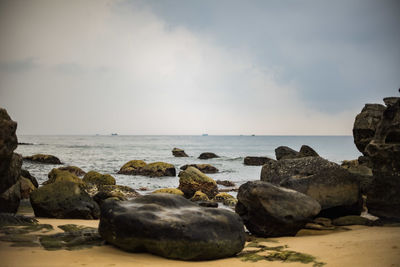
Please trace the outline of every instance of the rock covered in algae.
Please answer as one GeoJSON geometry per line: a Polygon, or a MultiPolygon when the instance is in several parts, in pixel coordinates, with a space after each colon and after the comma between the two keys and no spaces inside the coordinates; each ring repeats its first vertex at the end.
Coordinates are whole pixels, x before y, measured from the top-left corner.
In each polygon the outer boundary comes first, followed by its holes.
{"type": "Polygon", "coordinates": [[[115,185],[116,183],[116,181],[114,177],[109,174],[102,174],[98,172],[94,171],[88,171],[83,178],[83,182],[90,184],[101,185],[115,185]]]}
{"type": "Polygon", "coordinates": [[[179,180],[179,188],[184,194],[186,198],[190,198],[194,195],[196,191],[201,191],[206,194],[209,198],[213,198],[218,192],[218,188],[216,182],[211,178],[206,175],[197,169],[193,167],[188,167],[187,169],[180,172],[179,175],[180,179],[179,180]]]}

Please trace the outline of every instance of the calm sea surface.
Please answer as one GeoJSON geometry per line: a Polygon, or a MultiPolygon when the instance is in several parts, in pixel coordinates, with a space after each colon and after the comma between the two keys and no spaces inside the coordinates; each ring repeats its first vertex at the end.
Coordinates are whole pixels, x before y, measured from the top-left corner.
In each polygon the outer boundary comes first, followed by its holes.
{"type": "MultiPolygon", "coordinates": [[[[314,148],[323,158],[339,163],[343,160],[354,159],[360,155],[353,142],[352,136],[118,136],[42,136],[24,135],[18,136],[19,142],[32,143],[34,145],[19,145],[16,151],[24,156],[40,153],[56,155],[66,165],[75,165],[86,171],[94,170],[103,173],[109,173],[116,178],[118,184],[125,185],[135,188],[146,187],[151,190],[167,187],[177,187],[180,179],[176,177],[148,178],[150,177],[120,175],[116,174],[120,167],[129,160],[140,159],[147,162],[164,161],[175,165],[178,173],[181,166],[185,164],[200,163],[210,163],[219,169],[220,173],[208,175],[216,180],[231,180],[239,185],[250,180],[258,180],[260,176],[261,166],[245,166],[243,162],[244,156],[267,156],[275,158],[274,148],[283,145],[299,150],[302,144],[306,144],[314,148]],[[174,158],[171,151],[174,147],[182,148],[190,156],[186,158],[174,158]],[[220,158],[205,160],[196,159],[203,152],[215,152],[220,158]]],[[[52,168],[60,166],[24,162],[22,167],[28,170],[42,183],[47,180],[47,174],[52,168]]]]}

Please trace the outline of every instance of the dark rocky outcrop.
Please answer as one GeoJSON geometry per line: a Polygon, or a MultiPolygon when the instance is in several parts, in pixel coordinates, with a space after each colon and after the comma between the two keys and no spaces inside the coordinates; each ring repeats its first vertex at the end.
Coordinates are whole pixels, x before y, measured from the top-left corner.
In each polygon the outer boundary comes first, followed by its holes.
{"type": "Polygon", "coordinates": [[[180,172],[179,175],[180,179],[179,184],[178,190],[179,188],[184,194],[186,198],[192,198],[196,191],[201,191],[207,195],[210,199],[214,197],[218,192],[218,188],[216,182],[211,178],[206,175],[197,169],[193,167],[188,167],[187,169],[180,172]]]}
{"type": "Polygon", "coordinates": [[[264,237],[289,236],[293,236],[309,221],[320,212],[321,207],[318,202],[308,196],[296,191],[279,187],[267,182],[259,181],[252,181],[244,184],[240,187],[237,197],[238,201],[236,208],[236,212],[240,215],[249,231],[253,234],[264,237]]]}
{"type": "Polygon", "coordinates": [[[203,154],[202,152],[198,158],[201,159],[206,159],[219,158],[219,156],[214,153],[210,152],[204,152],[203,154]]]}
{"type": "Polygon", "coordinates": [[[142,160],[131,160],[123,165],[118,172],[118,174],[135,175],[140,175],[141,169],[147,164],[142,160]]]}
{"type": "Polygon", "coordinates": [[[186,170],[189,166],[192,167],[199,169],[201,172],[206,173],[217,173],[219,170],[215,167],[209,164],[187,164],[189,165],[185,165],[180,168],[182,170],[186,170]]]}
{"type": "Polygon", "coordinates": [[[36,217],[41,217],[60,218],[83,219],[97,219],[99,216],[99,209],[98,205],[86,192],[82,185],[74,182],[66,181],[61,181],[48,184],[40,187],[31,193],[30,200],[36,217]]]}
{"type": "Polygon", "coordinates": [[[178,157],[188,157],[188,155],[186,154],[184,150],[177,148],[173,148],[172,152],[173,156],[178,157]]]}
{"type": "Polygon", "coordinates": [[[274,160],[267,157],[260,157],[252,156],[248,156],[244,158],[244,165],[255,166],[261,166],[272,160],[274,160]]]}
{"type": "Polygon", "coordinates": [[[32,184],[31,180],[28,179],[24,177],[21,177],[20,181],[20,185],[21,199],[29,199],[30,193],[36,189],[36,187],[32,184]]]}
{"type": "Polygon", "coordinates": [[[20,177],[22,161],[22,157],[20,155],[13,152],[16,148],[18,143],[16,134],[17,124],[16,122],[12,120],[5,109],[0,108],[0,212],[5,212],[14,213],[17,211],[21,197],[20,192],[20,177]]]}
{"type": "Polygon", "coordinates": [[[299,152],[299,157],[319,157],[319,155],[314,149],[307,145],[302,145],[299,152]]]}
{"type": "Polygon", "coordinates": [[[28,161],[37,162],[35,163],[53,164],[62,164],[62,163],[59,158],[55,157],[57,156],[42,154],[34,154],[36,155],[28,156],[24,157],[23,159],[28,161]]]}
{"type": "Polygon", "coordinates": [[[58,168],[58,169],[71,172],[73,174],[77,176],[83,176],[87,173],[80,168],[75,166],[65,166],[63,167],[58,168]]]}
{"type": "Polygon", "coordinates": [[[400,98],[386,98],[384,100],[388,107],[383,111],[381,120],[377,125],[375,135],[365,148],[365,155],[369,158],[372,168],[374,178],[367,193],[367,207],[370,213],[385,219],[394,220],[400,220],[400,98]]]}
{"type": "Polygon", "coordinates": [[[288,159],[300,158],[307,157],[319,157],[319,154],[313,149],[309,146],[305,145],[302,145],[299,152],[296,151],[286,146],[281,146],[275,149],[276,158],[277,160],[288,159]]]}
{"type": "Polygon", "coordinates": [[[103,239],[112,244],[127,251],[138,252],[146,251],[167,258],[186,260],[209,260],[233,256],[244,248],[245,236],[243,224],[239,216],[227,210],[200,207],[194,203],[180,196],[169,194],[151,194],[130,201],[118,202],[106,202],[102,205],[99,232],[103,239]]]}
{"type": "Polygon", "coordinates": [[[373,175],[372,170],[367,164],[361,164],[359,160],[355,159],[357,160],[344,160],[341,165],[341,167],[346,169],[347,170],[351,173],[355,175],[359,178],[361,190],[364,195],[368,191],[373,179],[373,175]]]}
{"type": "Polygon", "coordinates": [[[152,177],[172,176],[176,176],[176,171],[174,165],[168,163],[160,162],[156,162],[148,164],[141,160],[131,160],[123,165],[119,171],[118,174],[136,175],[140,175],[152,177]]]}
{"type": "Polygon", "coordinates": [[[116,181],[114,177],[108,174],[102,174],[98,172],[94,171],[88,171],[90,172],[86,173],[82,180],[86,183],[89,184],[93,184],[98,186],[101,185],[115,185],[116,183],[116,181]]]}
{"type": "Polygon", "coordinates": [[[30,174],[30,172],[24,169],[21,169],[21,176],[30,180],[33,185],[34,185],[37,189],[39,185],[37,179],[33,176],[30,174]]]}

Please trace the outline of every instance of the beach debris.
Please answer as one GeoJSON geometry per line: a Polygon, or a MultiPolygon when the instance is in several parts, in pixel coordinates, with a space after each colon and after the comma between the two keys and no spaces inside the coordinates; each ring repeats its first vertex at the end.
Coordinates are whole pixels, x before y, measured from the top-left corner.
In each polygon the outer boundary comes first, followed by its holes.
{"type": "Polygon", "coordinates": [[[188,165],[184,165],[179,169],[184,170],[185,170],[189,167],[193,167],[196,168],[202,172],[208,174],[216,173],[220,171],[215,167],[210,164],[186,164],[188,165]]]}
{"type": "Polygon", "coordinates": [[[194,195],[196,191],[200,191],[204,193],[211,199],[215,197],[218,192],[218,188],[216,183],[214,180],[203,173],[196,168],[192,167],[188,167],[187,169],[180,172],[178,176],[179,176],[179,185],[178,189],[180,189],[184,194],[186,198],[190,198],[194,195]]]}
{"type": "Polygon", "coordinates": [[[183,149],[177,148],[173,148],[172,152],[173,156],[178,157],[188,157],[188,156],[183,149]]]}
{"type": "Polygon", "coordinates": [[[235,210],[242,218],[247,228],[252,234],[263,237],[294,236],[298,231],[304,227],[307,222],[320,212],[321,207],[317,201],[306,195],[296,191],[276,186],[270,183],[261,181],[251,181],[240,186],[237,197],[238,201],[235,210]]]}
{"type": "Polygon", "coordinates": [[[99,229],[100,235],[108,242],[124,250],[133,252],[144,251],[168,258],[186,260],[208,260],[234,256],[243,249],[245,242],[244,224],[238,215],[225,209],[204,208],[180,196],[171,194],[150,194],[129,201],[119,202],[107,202],[102,205],[99,229]]]}

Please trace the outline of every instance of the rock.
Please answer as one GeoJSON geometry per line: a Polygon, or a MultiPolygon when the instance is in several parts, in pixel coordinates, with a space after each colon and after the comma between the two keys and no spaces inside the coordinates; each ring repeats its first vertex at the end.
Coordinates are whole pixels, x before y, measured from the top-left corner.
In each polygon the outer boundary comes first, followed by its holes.
{"type": "Polygon", "coordinates": [[[147,165],[143,167],[141,171],[141,175],[153,177],[172,176],[176,176],[176,171],[174,165],[168,163],[160,162],[155,162],[153,163],[147,164],[147,165]]]}
{"type": "Polygon", "coordinates": [[[257,166],[261,166],[272,160],[274,160],[273,159],[266,157],[262,157],[248,156],[244,158],[244,165],[257,166]]]}
{"type": "Polygon", "coordinates": [[[338,226],[360,225],[372,226],[375,225],[375,222],[366,218],[359,216],[349,215],[351,216],[346,216],[337,218],[332,221],[332,224],[338,226]]]}
{"type": "Polygon", "coordinates": [[[87,173],[80,168],[75,166],[65,166],[63,167],[57,168],[60,170],[68,171],[73,174],[77,176],[83,176],[87,173]]]}
{"type": "Polygon", "coordinates": [[[275,149],[275,151],[276,159],[278,160],[285,159],[289,159],[298,158],[299,152],[296,151],[286,146],[281,146],[275,149]]]}
{"type": "Polygon", "coordinates": [[[206,159],[219,158],[219,156],[214,153],[210,152],[204,152],[203,154],[202,152],[198,158],[201,159],[206,159]]]}
{"type": "Polygon", "coordinates": [[[33,185],[34,185],[37,189],[39,185],[36,178],[30,174],[30,172],[24,169],[21,169],[21,176],[30,180],[33,185]]]}
{"type": "Polygon", "coordinates": [[[236,184],[228,180],[224,180],[220,181],[222,180],[217,180],[216,183],[220,185],[222,185],[228,187],[234,187],[235,185],[236,184]]]}
{"type": "Polygon", "coordinates": [[[100,206],[104,203],[104,201],[111,199],[121,201],[127,200],[128,199],[124,197],[122,193],[118,192],[108,192],[100,191],[93,196],[93,200],[100,206]]]}
{"type": "Polygon", "coordinates": [[[140,194],[134,190],[134,189],[127,186],[119,185],[100,185],[98,188],[98,192],[102,192],[104,193],[118,195],[123,197],[127,199],[131,199],[140,196],[140,194]]]}
{"type": "Polygon", "coordinates": [[[102,174],[95,171],[88,171],[90,172],[86,173],[82,180],[84,182],[88,184],[103,185],[115,185],[116,183],[116,181],[114,177],[108,174],[102,174]]]}
{"type": "Polygon", "coordinates": [[[77,219],[97,219],[99,216],[99,206],[85,191],[82,185],[68,181],[60,181],[49,184],[40,187],[31,193],[30,200],[36,217],[62,218],[77,219]]]}
{"type": "Polygon", "coordinates": [[[21,177],[20,181],[20,185],[21,199],[28,199],[30,195],[30,193],[36,189],[36,188],[29,179],[22,177],[21,177]]]}
{"type": "Polygon", "coordinates": [[[373,176],[372,169],[365,165],[361,164],[360,165],[358,160],[349,160],[351,161],[344,160],[341,165],[341,167],[347,170],[351,173],[356,175],[357,176],[359,180],[362,193],[364,194],[368,191],[373,179],[373,176]]]}
{"type": "Polygon", "coordinates": [[[261,174],[261,180],[275,184],[279,184],[283,180],[291,176],[304,177],[317,173],[323,169],[330,168],[341,168],[338,164],[334,163],[322,158],[318,157],[303,157],[305,158],[288,159],[284,159],[277,161],[271,161],[266,164],[262,167],[261,174]]]}
{"type": "Polygon", "coordinates": [[[16,148],[18,143],[16,134],[17,124],[16,122],[12,120],[5,109],[0,108],[0,212],[6,212],[13,213],[17,212],[20,200],[20,178],[22,159],[20,155],[13,152],[16,148]]]}
{"type": "Polygon", "coordinates": [[[400,221],[400,97],[395,102],[393,98],[385,101],[390,105],[383,111],[381,120],[377,125],[375,134],[373,138],[368,144],[365,149],[365,154],[369,159],[372,165],[372,169],[374,177],[367,193],[367,205],[369,213],[384,219],[400,221]]]}
{"type": "Polygon", "coordinates": [[[177,148],[173,148],[172,152],[173,156],[178,157],[188,157],[188,155],[186,154],[184,150],[177,148]]]}
{"type": "Polygon", "coordinates": [[[244,228],[239,216],[227,210],[201,207],[190,201],[179,196],[170,194],[150,194],[130,201],[118,202],[107,202],[102,205],[99,232],[104,240],[122,249],[133,252],[140,252],[144,251],[168,258],[184,260],[209,260],[233,256],[244,248],[245,240],[244,228]]]}
{"type": "Polygon", "coordinates": [[[193,196],[190,200],[193,201],[200,201],[205,202],[209,201],[209,197],[208,199],[207,195],[200,191],[196,191],[193,196]]]}
{"type": "Polygon", "coordinates": [[[177,195],[184,196],[184,193],[180,190],[176,188],[161,188],[163,189],[159,189],[152,192],[153,193],[164,193],[173,194],[177,195]]]}
{"type": "Polygon", "coordinates": [[[147,187],[141,187],[137,189],[140,191],[147,191],[151,190],[147,187]]]}
{"type": "Polygon", "coordinates": [[[374,136],[376,131],[377,126],[381,120],[384,109],[385,111],[385,106],[378,104],[366,104],[364,108],[362,109],[361,113],[356,116],[355,121],[353,127],[353,132],[354,142],[358,150],[365,155],[365,149],[374,136]]]}
{"type": "Polygon", "coordinates": [[[209,201],[198,201],[200,202],[196,202],[199,206],[213,208],[218,208],[218,204],[217,202],[209,201]]]}
{"type": "Polygon", "coordinates": [[[216,182],[211,178],[206,175],[197,169],[193,167],[188,167],[187,169],[180,172],[179,175],[180,179],[179,184],[178,190],[179,188],[184,194],[186,198],[191,198],[196,191],[201,191],[206,194],[209,198],[213,198],[218,192],[218,188],[216,182]]]}
{"type": "Polygon", "coordinates": [[[320,217],[318,217],[313,220],[314,223],[319,224],[323,226],[330,227],[332,226],[332,220],[328,218],[320,217]]]}
{"type": "Polygon", "coordinates": [[[324,226],[319,224],[311,223],[307,223],[304,228],[306,229],[319,230],[335,230],[335,227],[333,226],[324,226]]]}
{"type": "Polygon", "coordinates": [[[318,202],[308,196],[296,191],[279,187],[267,182],[259,181],[251,181],[240,186],[237,198],[238,202],[236,206],[236,211],[241,217],[248,230],[255,235],[264,237],[293,236],[310,221],[313,217],[319,213],[321,208],[318,202]]]}
{"type": "Polygon", "coordinates": [[[301,157],[319,157],[319,155],[314,149],[309,146],[305,145],[302,145],[300,149],[299,154],[298,156],[301,157]]]}
{"type": "Polygon", "coordinates": [[[74,182],[79,184],[83,184],[83,182],[80,178],[68,171],[64,171],[56,168],[54,168],[49,172],[48,176],[48,180],[43,183],[43,185],[49,184],[60,181],[67,181],[74,182]]]}
{"type": "Polygon", "coordinates": [[[348,215],[360,215],[362,211],[363,201],[358,178],[344,169],[339,167],[333,167],[324,169],[310,176],[300,178],[290,177],[280,183],[281,186],[298,191],[311,197],[317,201],[321,206],[321,211],[320,216],[324,217],[333,218],[348,215]]]}
{"type": "Polygon", "coordinates": [[[185,165],[180,168],[182,170],[186,170],[189,166],[192,167],[199,169],[201,172],[206,173],[217,173],[219,170],[215,167],[209,164],[192,164],[188,165],[185,165]]]}
{"type": "Polygon", "coordinates": [[[131,160],[123,165],[118,172],[118,174],[136,175],[140,175],[142,173],[140,173],[142,168],[147,165],[143,160],[131,160]]]}
{"type": "Polygon", "coordinates": [[[34,154],[36,155],[28,156],[27,156],[22,159],[39,163],[52,164],[62,164],[62,163],[59,158],[56,157],[52,155],[40,154],[34,154]]]}
{"type": "Polygon", "coordinates": [[[237,203],[237,199],[231,195],[227,193],[223,192],[224,193],[220,193],[215,196],[215,201],[220,202],[227,206],[234,207],[237,203]]]}

